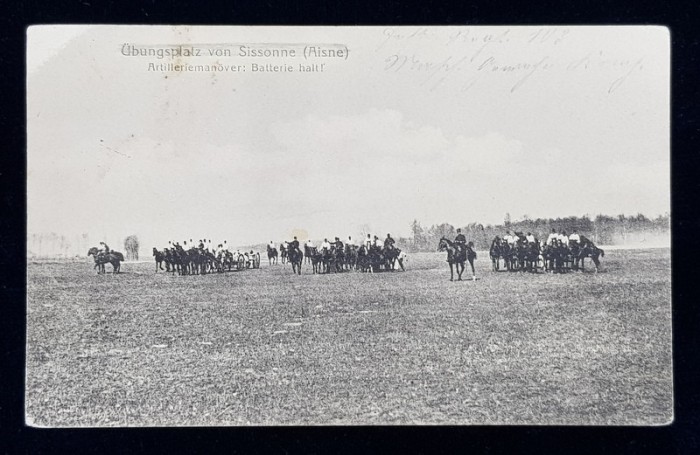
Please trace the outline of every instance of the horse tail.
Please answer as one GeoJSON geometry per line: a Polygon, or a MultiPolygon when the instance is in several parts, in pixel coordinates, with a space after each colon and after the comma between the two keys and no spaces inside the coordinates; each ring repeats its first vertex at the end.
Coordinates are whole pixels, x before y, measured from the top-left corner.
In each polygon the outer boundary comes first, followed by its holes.
{"type": "Polygon", "coordinates": [[[604,250],[599,248],[601,256],[602,257],[604,257],[604,250]]]}

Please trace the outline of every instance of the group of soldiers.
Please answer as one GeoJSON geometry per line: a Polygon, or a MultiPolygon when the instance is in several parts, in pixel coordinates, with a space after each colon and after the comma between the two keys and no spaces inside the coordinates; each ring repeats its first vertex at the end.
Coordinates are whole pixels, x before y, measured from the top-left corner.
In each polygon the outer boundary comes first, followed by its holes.
{"type": "MultiPolygon", "coordinates": [[[[363,271],[376,270],[382,266],[392,269],[396,260],[403,270],[403,260],[406,256],[396,246],[396,241],[389,233],[384,240],[375,235],[367,234],[367,238],[360,242],[356,242],[350,235],[344,243],[337,235],[332,242],[326,237],[318,246],[310,238],[304,242],[302,251],[300,242],[296,236],[290,241],[284,241],[280,246],[283,264],[286,258],[292,258],[296,252],[302,252],[306,261],[314,265],[314,273],[318,264],[323,264],[326,271],[333,270],[337,271],[353,269],[358,269],[363,271]]],[[[270,241],[268,245],[268,258],[276,251],[274,242],[270,241]]]]}
{"type": "MultiPolygon", "coordinates": [[[[396,243],[389,233],[384,241],[375,235],[367,234],[367,237],[359,246],[350,235],[345,243],[336,236],[333,242],[329,242],[328,238],[324,238],[323,242],[317,247],[312,240],[308,239],[304,244],[305,250],[310,251],[316,250],[321,252],[334,250],[339,251],[345,251],[346,248],[356,248],[363,245],[367,250],[379,249],[380,250],[385,248],[389,249],[393,249],[396,243]]],[[[283,251],[289,251],[292,249],[299,249],[300,243],[295,235],[292,241],[284,241],[281,246],[283,251]]],[[[276,247],[271,240],[267,248],[272,249],[276,247]]]]}
{"type": "Polygon", "coordinates": [[[221,260],[230,254],[232,254],[236,257],[243,255],[247,257],[254,254],[252,250],[249,252],[242,251],[238,248],[235,252],[230,250],[230,248],[226,240],[214,247],[211,239],[201,239],[195,242],[191,239],[188,241],[183,241],[182,245],[178,242],[168,241],[168,246],[163,249],[164,253],[175,251],[189,251],[193,249],[197,250],[203,254],[213,254],[217,259],[221,260]]]}
{"type": "Polygon", "coordinates": [[[576,229],[569,235],[563,230],[552,229],[546,240],[541,243],[530,231],[526,234],[519,232],[512,234],[508,230],[502,238],[497,236],[491,244],[490,253],[494,266],[494,270],[498,270],[498,258],[504,259],[506,267],[511,270],[515,269],[536,271],[538,262],[544,262],[544,269],[548,271],[566,271],[572,269],[578,269],[580,263],[583,269],[583,260],[587,257],[592,259],[598,270],[599,264],[598,256],[604,256],[604,251],[596,246],[588,239],[578,233],[576,229]]]}
{"type": "MultiPolygon", "coordinates": [[[[544,245],[557,246],[576,247],[581,241],[581,237],[575,228],[572,234],[568,235],[565,230],[561,230],[558,232],[553,227],[544,245]]],[[[510,231],[506,231],[506,233],[502,238],[507,244],[512,246],[520,241],[529,244],[534,244],[538,242],[534,235],[530,232],[526,234],[519,233],[511,234],[510,231]]]]}

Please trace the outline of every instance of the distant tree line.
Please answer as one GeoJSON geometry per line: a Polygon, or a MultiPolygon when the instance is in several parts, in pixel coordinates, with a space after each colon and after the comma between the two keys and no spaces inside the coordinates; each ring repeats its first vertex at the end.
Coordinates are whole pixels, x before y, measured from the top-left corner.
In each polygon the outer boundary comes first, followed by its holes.
{"type": "MultiPolygon", "coordinates": [[[[27,257],[36,259],[85,260],[89,248],[98,246],[99,241],[106,241],[109,245],[111,249],[120,250],[121,246],[112,238],[106,239],[102,236],[96,239],[92,238],[88,233],[85,233],[68,236],[51,232],[45,232],[43,233],[32,233],[27,236],[27,257]]],[[[140,245],[137,235],[130,235],[124,239],[123,244],[124,250],[127,260],[138,260],[140,245]]]]}
{"type": "MultiPolygon", "coordinates": [[[[668,213],[653,219],[648,218],[641,213],[634,216],[626,216],[622,214],[617,216],[598,215],[592,219],[587,215],[579,217],[573,216],[562,218],[540,218],[532,219],[524,214],[520,220],[511,221],[510,214],[506,213],[503,224],[493,225],[474,222],[460,227],[468,240],[474,242],[477,249],[488,249],[495,235],[503,236],[507,230],[514,232],[520,231],[524,233],[530,232],[540,239],[546,239],[551,230],[566,231],[568,235],[575,229],[595,242],[602,245],[617,244],[624,244],[630,241],[643,241],[646,235],[667,234],[670,230],[670,217],[668,213]]],[[[441,237],[454,239],[457,227],[449,223],[435,224],[429,227],[423,227],[417,219],[411,223],[411,239],[401,239],[400,243],[410,251],[434,251],[441,237]]]]}
{"type": "Polygon", "coordinates": [[[35,233],[28,235],[27,242],[27,256],[38,258],[72,258],[81,255],[81,252],[84,256],[91,245],[89,236],[87,233],[71,236],[62,235],[54,232],[48,233],[35,233]]]}

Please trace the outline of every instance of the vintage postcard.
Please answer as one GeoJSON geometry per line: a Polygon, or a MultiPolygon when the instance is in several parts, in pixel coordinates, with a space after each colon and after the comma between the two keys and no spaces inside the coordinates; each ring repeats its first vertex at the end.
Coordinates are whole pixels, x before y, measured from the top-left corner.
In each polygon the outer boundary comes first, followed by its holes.
{"type": "Polygon", "coordinates": [[[357,425],[665,425],[673,421],[670,214],[670,31],[656,26],[263,27],[36,25],[27,30],[28,177],[26,423],[38,427],[357,425]]]}

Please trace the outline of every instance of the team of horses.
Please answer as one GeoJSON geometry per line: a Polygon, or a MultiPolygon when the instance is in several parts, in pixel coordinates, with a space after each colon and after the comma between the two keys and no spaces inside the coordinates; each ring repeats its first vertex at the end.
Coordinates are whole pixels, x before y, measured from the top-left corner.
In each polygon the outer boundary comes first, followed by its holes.
{"type": "Polygon", "coordinates": [[[397,247],[383,247],[373,246],[368,248],[364,245],[359,246],[353,245],[345,245],[341,248],[332,243],[330,248],[321,249],[304,244],[304,250],[293,248],[287,248],[283,245],[280,246],[281,253],[274,247],[268,245],[267,249],[269,265],[275,264],[279,255],[283,263],[291,262],[294,273],[300,274],[303,261],[312,266],[312,274],[326,274],[354,270],[371,273],[396,270],[396,264],[405,272],[405,254],[397,247]]]}
{"type": "Polygon", "coordinates": [[[204,275],[208,273],[216,272],[220,273],[234,269],[239,270],[245,267],[250,267],[253,259],[242,254],[235,254],[227,250],[216,254],[206,249],[200,248],[191,248],[187,250],[175,247],[177,248],[166,248],[162,251],[153,248],[153,254],[156,264],[156,273],[161,270],[175,274],[184,275],[204,275]],[[165,270],[163,268],[163,263],[165,266],[165,270]]]}
{"type": "Polygon", "coordinates": [[[585,259],[590,258],[594,264],[596,273],[600,268],[600,257],[604,257],[604,250],[598,247],[589,239],[584,236],[580,236],[580,241],[565,243],[559,240],[542,245],[539,241],[528,242],[524,236],[520,235],[515,243],[510,244],[498,236],[492,241],[489,253],[492,263],[492,270],[497,271],[501,270],[501,260],[506,271],[524,271],[536,273],[540,270],[555,273],[565,273],[572,270],[585,271],[585,259]]]}

